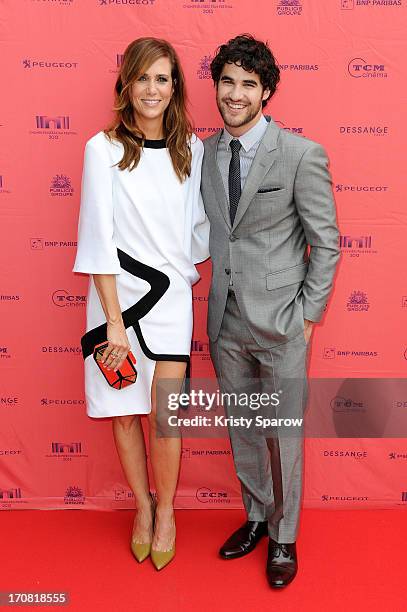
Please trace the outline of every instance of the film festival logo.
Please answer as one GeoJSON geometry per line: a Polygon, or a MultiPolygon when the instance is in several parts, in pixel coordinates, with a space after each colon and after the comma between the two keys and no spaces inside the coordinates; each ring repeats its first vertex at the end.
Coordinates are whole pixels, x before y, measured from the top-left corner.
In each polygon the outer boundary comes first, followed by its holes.
{"type": "Polygon", "coordinates": [[[64,498],[64,503],[68,505],[83,505],[85,502],[85,497],[83,491],[80,487],[76,486],[69,486],[66,490],[64,498]]]}
{"type": "Polygon", "coordinates": [[[299,16],[302,12],[302,5],[300,0],[279,0],[277,8],[277,15],[281,16],[282,15],[288,15],[292,16],[295,15],[299,16]]]}
{"type": "Polygon", "coordinates": [[[233,9],[233,6],[230,1],[224,0],[189,0],[189,4],[184,3],[183,8],[188,10],[193,9],[200,9],[203,14],[215,14],[215,11],[221,9],[233,9]]]}
{"type": "Polygon", "coordinates": [[[1,502],[6,501],[11,501],[13,500],[22,499],[22,495],[21,488],[16,488],[4,489],[0,488],[0,500],[1,502]]]}
{"type": "Polygon", "coordinates": [[[365,59],[357,57],[349,61],[348,66],[348,72],[351,77],[356,78],[387,78],[388,74],[383,64],[376,64],[368,63],[365,59]]]}
{"type": "Polygon", "coordinates": [[[346,235],[340,235],[340,247],[343,253],[348,255],[351,257],[359,257],[367,254],[369,255],[378,253],[378,251],[372,248],[372,235],[362,235],[358,236],[346,235]]]}
{"type": "Polygon", "coordinates": [[[123,63],[124,58],[124,54],[122,53],[120,54],[116,53],[115,66],[115,68],[113,69],[109,69],[109,73],[119,74],[121,67],[123,63]]]}
{"type": "Polygon", "coordinates": [[[43,5],[46,1],[46,3],[51,4],[55,6],[70,6],[73,4],[74,0],[31,0],[31,2],[42,3],[43,5]]]}
{"type": "Polygon", "coordinates": [[[356,311],[360,312],[364,311],[365,312],[369,310],[370,305],[368,301],[368,298],[366,293],[358,290],[354,290],[351,294],[348,299],[347,306],[347,311],[356,311]]]}
{"type": "Polygon", "coordinates": [[[49,458],[50,457],[61,458],[66,461],[70,461],[74,458],[84,458],[89,456],[82,453],[82,442],[71,442],[67,443],[63,442],[51,442],[51,454],[44,455],[49,458]]]}
{"type": "Polygon", "coordinates": [[[211,74],[210,65],[212,61],[213,57],[210,55],[206,55],[200,60],[199,64],[199,68],[197,72],[198,79],[202,80],[207,79],[212,79],[211,74]]]}
{"type": "Polygon", "coordinates": [[[77,132],[70,130],[70,117],[61,115],[52,116],[46,115],[37,115],[35,119],[36,123],[36,130],[31,130],[29,133],[33,135],[41,135],[46,136],[51,140],[58,140],[63,136],[70,136],[77,135],[77,132]]]}
{"type": "Polygon", "coordinates": [[[27,58],[22,60],[23,67],[26,69],[44,68],[47,69],[75,69],[79,66],[78,62],[67,62],[34,60],[27,58]]]}
{"type": "Polygon", "coordinates": [[[68,308],[82,307],[86,306],[86,295],[73,295],[63,289],[54,291],[52,295],[52,301],[55,306],[64,308],[68,308]]]}
{"type": "Polygon", "coordinates": [[[50,189],[50,195],[53,197],[72,197],[74,192],[71,183],[71,179],[67,175],[61,174],[56,174],[52,179],[50,189]]]}
{"type": "Polygon", "coordinates": [[[1,174],[0,177],[0,194],[10,194],[11,192],[8,188],[7,190],[5,183],[4,178],[1,174]]]}
{"type": "Polygon", "coordinates": [[[202,361],[207,361],[210,359],[209,352],[209,344],[207,341],[203,342],[199,339],[193,339],[191,342],[191,353],[196,357],[200,357],[202,361]]]}

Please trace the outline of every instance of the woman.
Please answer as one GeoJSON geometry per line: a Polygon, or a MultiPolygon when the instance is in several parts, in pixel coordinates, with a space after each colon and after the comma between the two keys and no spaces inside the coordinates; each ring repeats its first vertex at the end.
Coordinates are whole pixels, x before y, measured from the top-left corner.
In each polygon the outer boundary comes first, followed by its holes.
{"type": "Polygon", "coordinates": [[[73,271],[90,274],[86,333],[81,340],[85,362],[85,385],[88,416],[94,417],[113,417],[113,433],[121,464],[136,501],[137,511],[133,527],[131,549],[139,563],[150,555],[157,570],[163,568],[175,555],[175,521],[173,503],[179,471],[181,443],[179,436],[157,437],[156,408],[157,381],[162,378],[176,380],[180,390],[189,358],[192,329],[192,285],[200,278],[193,265],[208,258],[208,224],[200,197],[200,179],[203,150],[202,142],[193,134],[185,109],[186,97],[183,72],[174,49],[165,41],[152,38],[139,38],[127,47],[115,89],[116,120],[110,128],[93,136],[86,144],[84,162],[77,254],[73,271]],[[135,383],[118,390],[109,386],[92,355],[94,346],[108,339],[108,345],[103,354],[104,367],[117,372],[131,350],[136,359],[137,378],[135,383]],[[156,490],[157,502],[151,497],[147,470],[145,444],[140,418],[142,414],[148,414],[150,455],[156,490]]]}

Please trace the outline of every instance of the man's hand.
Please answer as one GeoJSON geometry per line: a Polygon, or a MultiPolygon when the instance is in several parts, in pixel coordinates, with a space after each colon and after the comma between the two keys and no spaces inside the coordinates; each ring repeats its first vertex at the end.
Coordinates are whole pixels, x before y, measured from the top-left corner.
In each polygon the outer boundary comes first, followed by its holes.
{"type": "Polygon", "coordinates": [[[313,327],[313,321],[312,321],[305,319],[304,320],[304,337],[307,344],[308,344],[310,338],[312,333],[313,327]]]}

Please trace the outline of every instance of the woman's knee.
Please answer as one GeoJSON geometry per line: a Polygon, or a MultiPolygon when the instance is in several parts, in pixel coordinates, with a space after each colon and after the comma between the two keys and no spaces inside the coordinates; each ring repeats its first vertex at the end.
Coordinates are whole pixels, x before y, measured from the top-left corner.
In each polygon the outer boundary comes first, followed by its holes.
{"type": "Polygon", "coordinates": [[[128,431],[135,425],[139,424],[139,416],[137,415],[125,415],[121,416],[118,416],[114,417],[114,419],[113,426],[118,427],[127,432],[128,431]]]}

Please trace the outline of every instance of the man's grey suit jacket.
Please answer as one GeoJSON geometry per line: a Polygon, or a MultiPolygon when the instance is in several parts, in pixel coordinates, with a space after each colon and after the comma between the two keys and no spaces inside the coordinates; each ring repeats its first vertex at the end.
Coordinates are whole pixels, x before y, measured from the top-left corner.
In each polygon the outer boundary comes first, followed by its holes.
{"type": "Polygon", "coordinates": [[[321,319],[331,289],[336,265],[339,257],[338,234],[334,201],[327,157],[321,145],[282,129],[268,116],[269,124],[257,151],[244,186],[233,226],[230,222],[229,205],[216,159],[217,146],[221,131],[205,140],[201,190],[207,215],[210,221],[210,252],[212,260],[212,278],[209,296],[208,323],[208,337],[214,342],[218,337],[225,309],[231,272],[237,301],[241,314],[258,344],[263,347],[272,347],[292,339],[304,329],[304,318],[316,322],[321,319]]]}

